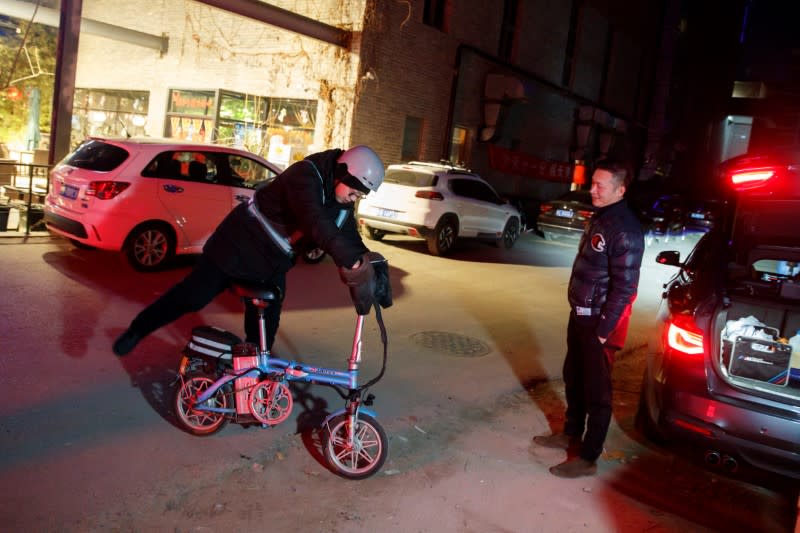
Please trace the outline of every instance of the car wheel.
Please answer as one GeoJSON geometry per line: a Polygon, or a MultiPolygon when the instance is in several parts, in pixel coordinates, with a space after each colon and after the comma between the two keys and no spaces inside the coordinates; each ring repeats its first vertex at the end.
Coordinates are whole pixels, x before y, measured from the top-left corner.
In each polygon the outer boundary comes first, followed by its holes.
{"type": "Polygon", "coordinates": [[[159,270],[169,263],[175,253],[175,239],[165,225],[154,223],[141,226],[134,229],[127,240],[126,253],[128,260],[135,270],[147,272],[159,270]]]}
{"type": "Polygon", "coordinates": [[[381,241],[385,237],[386,233],[385,231],[374,228],[365,225],[367,236],[372,240],[381,241]]]}
{"type": "Polygon", "coordinates": [[[428,236],[427,243],[429,251],[432,255],[441,256],[445,255],[451,251],[457,237],[457,225],[455,221],[452,217],[444,217],[437,224],[432,235],[428,236]]]}
{"type": "Polygon", "coordinates": [[[635,416],[634,425],[647,439],[657,444],[664,444],[666,440],[663,434],[658,428],[656,424],[650,417],[647,399],[647,389],[646,385],[647,375],[647,371],[645,370],[642,381],[637,409],[635,416]]]}
{"type": "Polygon", "coordinates": [[[511,249],[520,235],[518,219],[512,218],[507,221],[501,237],[494,242],[495,246],[499,247],[503,247],[506,249],[511,249]]]}
{"type": "Polygon", "coordinates": [[[302,254],[302,258],[305,263],[312,264],[317,264],[321,262],[326,256],[326,252],[320,248],[312,248],[305,250],[302,254]]]}

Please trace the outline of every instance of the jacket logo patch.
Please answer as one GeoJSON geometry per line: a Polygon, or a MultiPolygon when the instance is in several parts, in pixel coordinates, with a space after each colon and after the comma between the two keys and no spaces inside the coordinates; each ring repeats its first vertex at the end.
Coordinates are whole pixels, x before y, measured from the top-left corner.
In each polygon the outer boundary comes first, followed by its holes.
{"type": "Polygon", "coordinates": [[[604,236],[598,233],[591,236],[591,246],[594,251],[601,253],[605,251],[606,247],[606,242],[604,236]]]}

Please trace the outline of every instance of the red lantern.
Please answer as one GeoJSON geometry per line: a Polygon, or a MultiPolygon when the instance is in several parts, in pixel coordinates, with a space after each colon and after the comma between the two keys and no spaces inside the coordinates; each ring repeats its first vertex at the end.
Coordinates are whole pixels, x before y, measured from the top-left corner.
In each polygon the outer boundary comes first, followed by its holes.
{"type": "Polygon", "coordinates": [[[18,87],[14,86],[9,86],[6,90],[6,95],[9,99],[13,100],[17,100],[21,97],[22,93],[18,87]]]}

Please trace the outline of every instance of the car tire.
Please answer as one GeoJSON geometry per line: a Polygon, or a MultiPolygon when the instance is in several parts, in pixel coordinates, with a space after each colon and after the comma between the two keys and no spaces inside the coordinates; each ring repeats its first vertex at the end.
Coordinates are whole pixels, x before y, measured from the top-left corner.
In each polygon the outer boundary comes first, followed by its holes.
{"type": "Polygon", "coordinates": [[[365,225],[366,234],[369,239],[377,241],[381,241],[385,237],[386,233],[385,231],[374,228],[365,225]]]}
{"type": "Polygon", "coordinates": [[[173,259],[175,252],[175,239],[171,230],[165,224],[157,223],[148,223],[135,228],[128,237],[125,251],[128,261],[135,270],[145,272],[151,272],[161,270],[173,259]]]}
{"type": "Polygon", "coordinates": [[[507,221],[502,234],[501,237],[494,242],[496,247],[502,247],[506,249],[511,249],[514,245],[520,234],[519,223],[516,218],[512,218],[507,221]]]}
{"type": "Polygon", "coordinates": [[[642,381],[637,409],[635,416],[634,423],[635,427],[649,440],[657,444],[663,445],[667,441],[663,434],[658,428],[656,423],[650,417],[647,399],[647,389],[646,385],[647,375],[647,370],[645,370],[642,381]]]}
{"type": "Polygon", "coordinates": [[[458,228],[456,220],[452,216],[442,217],[437,224],[433,232],[427,239],[427,244],[429,252],[433,255],[438,256],[443,256],[447,254],[452,250],[458,235],[458,228]]]}

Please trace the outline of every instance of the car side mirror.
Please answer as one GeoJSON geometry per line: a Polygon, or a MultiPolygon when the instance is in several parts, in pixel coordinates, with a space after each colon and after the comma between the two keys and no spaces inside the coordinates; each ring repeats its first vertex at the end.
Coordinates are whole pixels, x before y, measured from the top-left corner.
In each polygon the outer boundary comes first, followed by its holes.
{"type": "Polygon", "coordinates": [[[661,251],[656,257],[656,262],[660,264],[679,267],[681,266],[680,257],[680,252],[676,251],[661,251]]]}

